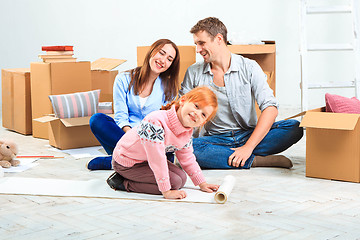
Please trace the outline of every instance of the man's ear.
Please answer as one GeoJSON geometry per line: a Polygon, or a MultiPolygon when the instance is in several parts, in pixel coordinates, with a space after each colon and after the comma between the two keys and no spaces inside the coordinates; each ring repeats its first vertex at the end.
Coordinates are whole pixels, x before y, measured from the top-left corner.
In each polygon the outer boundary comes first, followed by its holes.
{"type": "Polygon", "coordinates": [[[218,33],[215,37],[216,40],[219,44],[224,41],[224,38],[222,34],[218,33]]]}

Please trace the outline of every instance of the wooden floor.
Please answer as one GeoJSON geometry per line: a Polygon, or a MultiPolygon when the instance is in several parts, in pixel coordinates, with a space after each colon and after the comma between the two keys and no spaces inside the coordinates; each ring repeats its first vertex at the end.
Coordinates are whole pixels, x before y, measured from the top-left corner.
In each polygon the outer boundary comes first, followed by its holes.
{"type": "MultiPolygon", "coordinates": [[[[226,204],[207,204],[114,199],[59,197],[0,195],[0,239],[77,239],[167,239],[325,239],[360,239],[360,184],[325,180],[305,177],[305,137],[300,142],[284,153],[293,160],[294,166],[291,170],[272,168],[254,168],[250,170],[227,171],[219,170],[204,171],[205,176],[214,183],[220,183],[225,175],[231,174],[236,177],[236,184],[226,204]]],[[[85,158],[78,160],[64,153],[55,153],[66,158],[49,160],[38,160],[39,165],[22,173],[6,173],[5,177],[30,177],[86,180],[95,178],[106,179],[111,172],[105,171],[90,172],[84,166],[89,159],[85,158]]],[[[52,147],[48,146],[48,141],[22,135],[0,128],[0,139],[14,139],[18,143],[21,155],[40,154],[54,154],[52,147]]]]}

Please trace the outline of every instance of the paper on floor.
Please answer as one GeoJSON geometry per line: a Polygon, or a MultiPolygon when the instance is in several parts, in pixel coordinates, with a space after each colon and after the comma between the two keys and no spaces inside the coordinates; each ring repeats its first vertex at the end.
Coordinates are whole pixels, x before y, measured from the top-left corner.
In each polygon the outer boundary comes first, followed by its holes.
{"type": "Polygon", "coordinates": [[[17,159],[20,161],[20,165],[15,167],[11,166],[13,167],[7,168],[3,168],[4,172],[7,173],[11,173],[22,172],[28,169],[38,165],[39,164],[35,162],[40,158],[29,158],[25,159],[17,159]]]}
{"type": "Polygon", "coordinates": [[[114,198],[127,199],[166,201],[180,201],[185,202],[208,203],[216,203],[215,198],[215,193],[210,193],[202,192],[198,187],[191,187],[191,180],[189,183],[190,187],[186,185],[182,190],[186,191],[187,197],[180,200],[171,200],[165,199],[160,195],[156,195],[133,193],[112,190],[107,184],[105,180],[94,179],[85,181],[56,179],[34,178],[21,178],[9,177],[0,179],[0,194],[7,194],[32,195],[59,196],[84,197],[114,198]]]}
{"type": "Polygon", "coordinates": [[[58,150],[60,151],[68,154],[73,156],[76,160],[77,159],[88,157],[109,156],[106,153],[105,155],[103,148],[100,146],[97,146],[93,147],[89,147],[72,149],[62,150],[58,150]]]}

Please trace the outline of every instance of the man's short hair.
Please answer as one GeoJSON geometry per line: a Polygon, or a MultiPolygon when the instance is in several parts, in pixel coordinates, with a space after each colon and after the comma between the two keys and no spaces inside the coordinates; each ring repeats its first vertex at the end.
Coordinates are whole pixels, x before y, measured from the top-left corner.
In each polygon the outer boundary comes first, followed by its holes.
{"type": "Polygon", "coordinates": [[[212,39],[212,41],[219,32],[223,37],[225,44],[227,44],[227,29],[225,25],[217,18],[213,17],[209,17],[199,21],[191,28],[190,33],[195,34],[199,32],[200,31],[206,31],[211,37],[212,39]]]}

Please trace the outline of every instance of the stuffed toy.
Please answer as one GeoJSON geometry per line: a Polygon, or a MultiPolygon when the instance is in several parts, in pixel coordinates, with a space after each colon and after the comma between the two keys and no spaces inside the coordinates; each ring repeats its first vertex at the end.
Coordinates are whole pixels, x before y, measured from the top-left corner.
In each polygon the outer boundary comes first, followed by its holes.
{"type": "Polygon", "coordinates": [[[0,166],[6,168],[8,168],[12,166],[17,166],[21,163],[19,162],[21,161],[15,160],[17,153],[18,155],[18,150],[17,146],[14,142],[8,141],[0,140],[0,166]]]}

